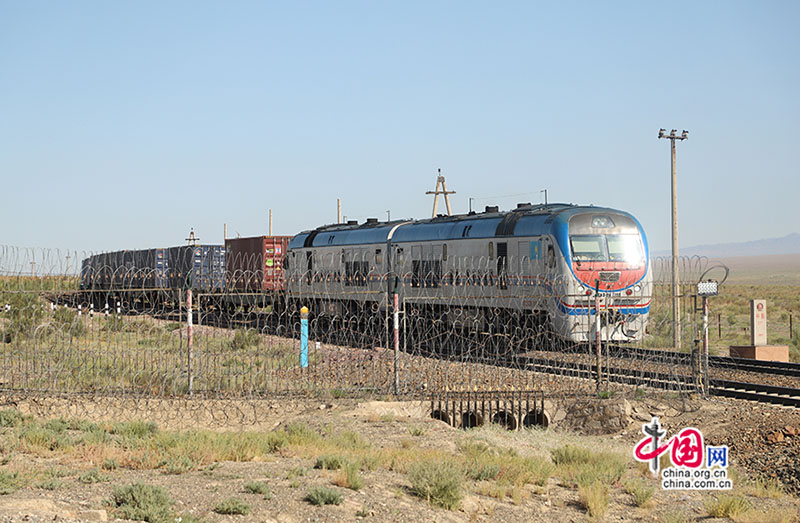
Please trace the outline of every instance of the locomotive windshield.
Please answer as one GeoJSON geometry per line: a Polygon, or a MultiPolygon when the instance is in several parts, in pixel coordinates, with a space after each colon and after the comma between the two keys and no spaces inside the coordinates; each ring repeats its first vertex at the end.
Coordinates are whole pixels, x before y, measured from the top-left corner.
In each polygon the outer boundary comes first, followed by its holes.
{"type": "Polygon", "coordinates": [[[642,263],[644,259],[641,242],[638,235],[626,234],[622,235],[570,235],[570,241],[573,259],[577,261],[602,261],[623,262],[637,264],[642,263]]]}

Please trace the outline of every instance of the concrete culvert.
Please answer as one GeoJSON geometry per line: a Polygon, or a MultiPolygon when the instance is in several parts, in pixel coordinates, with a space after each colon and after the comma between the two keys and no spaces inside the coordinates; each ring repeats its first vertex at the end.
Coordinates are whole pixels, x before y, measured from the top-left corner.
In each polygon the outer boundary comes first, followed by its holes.
{"type": "Polygon", "coordinates": [[[445,411],[436,409],[438,410],[433,410],[431,414],[431,418],[447,423],[448,425],[452,425],[450,415],[445,411]]]}
{"type": "Polygon", "coordinates": [[[522,421],[523,427],[548,427],[550,422],[549,416],[545,411],[539,410],[530,410],[525,416],[522,421]]]}
{"type": "Polygon", "coordinates": [[[492,423],[500,425],[507,429],[512,431],[517,429],[517,421],[514,415],[507,411],[498,411],[493,415],[492,419],[492,423]]]}
{"type": "Polygon", "coordinates": [[[462,414],[462,420],[461,427],[465,429],[477,427],[483,425],[484,422],[483,417],[479,412],[471,411],[467,411],[462,414]]]}

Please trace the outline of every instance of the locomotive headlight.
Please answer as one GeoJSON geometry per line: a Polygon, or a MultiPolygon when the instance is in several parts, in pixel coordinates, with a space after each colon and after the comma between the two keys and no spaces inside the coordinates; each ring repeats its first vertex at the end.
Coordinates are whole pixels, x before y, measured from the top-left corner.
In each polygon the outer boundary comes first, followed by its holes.
{"type": "Polygon", "coordinates": [[[640,292],[641,290],[641,286],[639,285],[635,285],[634,287],[634,291],[636,292],[640,292]]]}

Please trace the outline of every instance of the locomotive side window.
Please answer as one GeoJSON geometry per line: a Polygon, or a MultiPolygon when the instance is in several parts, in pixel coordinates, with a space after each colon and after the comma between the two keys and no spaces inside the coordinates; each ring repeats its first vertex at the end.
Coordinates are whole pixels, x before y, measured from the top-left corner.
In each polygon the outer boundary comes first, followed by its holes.
{"type": "Polygon", "coordinates": [[[498,282],[501,289],[507,289],[507,242],[498,242],[497,247],[497,268],[498,282]]]}
{"type": "Polygon", "coordinates": [[[447,261],[447,244],[443,244],[442,249],[442,259],[443,261],[447,261]]]}
{"type": "Polygon", "coordinates": [[[376,265],[381,265],[383,262],[382,249],[376,249],[375,252],[375,261],[376,265]]]}
{"type": "Polygon", "coordinates": [[[528,273],[529,263],[529,259],[527,255],[529,248],[529,242],[524,241],[520,241],[518,244],[518,253],[519,269],[518,273],[521,275],[528,273]]]}
{"type": "Polygon", "coordinates": [[[489,259],[492,260],[494,259],[494,246],[493,242],[489,242],[488,245],[488,251],[489,259]]]}
{"type": "Polygon", "coordinates": [[[345,262],[345,286],[366,286],[367,282],[367,276],[369,273],[369,262],[363,260],[370,255],[366,252],[362,254],[356,250],[345,262]]]}
{"type": "Polygon", "coordinates": [[[554,247],[552,245],[548,245],[547,250],[547,265],[550,269],[555,268],[556,264],[555,253],[554,247]]]}

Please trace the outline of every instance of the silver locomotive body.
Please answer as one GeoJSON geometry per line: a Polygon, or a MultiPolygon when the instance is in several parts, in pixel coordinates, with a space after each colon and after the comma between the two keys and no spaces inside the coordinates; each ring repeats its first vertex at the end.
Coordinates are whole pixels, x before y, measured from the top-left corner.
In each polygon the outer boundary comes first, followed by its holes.
{"type": "Polygon", "coordinates": [[[511,212],[489,212],[416,221],[379,222],[372,220],[360,225],[332,225],[299,234],[290,242],[285,264],[287,301],[299,305],[314,303],[312,314],[340,317],[359,311],[379,312],[392,304],[391,294],[396,292],[406,309],[452,328],[483,332],[492,328],[489,324],[505,317],[522,326],[548,331],[563,339],[578,342],[594,340],[596,328],[595,314],[599,311],[602,340],[637,341],[644,335],[650,303],[651,283],[646,239],[639,223],[630,214],[611,209],[556,204],[545,206],[522,206],[511,212]]]}

